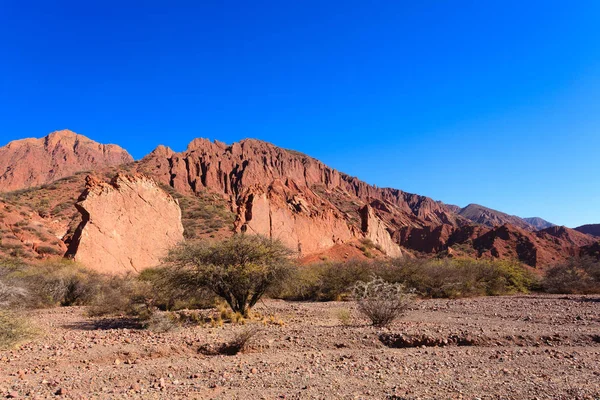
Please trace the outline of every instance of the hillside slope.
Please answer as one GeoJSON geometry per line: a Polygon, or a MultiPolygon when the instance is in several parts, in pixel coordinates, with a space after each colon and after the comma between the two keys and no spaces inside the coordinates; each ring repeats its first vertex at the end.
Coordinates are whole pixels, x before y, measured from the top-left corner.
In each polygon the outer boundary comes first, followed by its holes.
{"type": "Polygon", "coordinates": [[[600,224],[588,224],[575,228],[575,230],[580,232],[586,234],[598,237],[600,237],[600,224]]]}

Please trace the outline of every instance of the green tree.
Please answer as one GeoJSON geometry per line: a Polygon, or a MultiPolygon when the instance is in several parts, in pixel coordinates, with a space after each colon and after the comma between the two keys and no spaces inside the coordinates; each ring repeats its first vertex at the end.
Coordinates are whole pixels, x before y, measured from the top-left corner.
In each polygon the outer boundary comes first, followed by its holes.
{"type": "Polygon", "coordinates": [[[184,243],[171,250],[166,262],[183,272],[178,274],[181,286],[194,287],[205,286],[227,302],[234,312],[238,312],[245,316],[271,285],[284,279],[289,269],[291,251],[279,241],[260,236],[243,234],[237,234],[228,239],[214,243],[202,242],[184,243]]]}

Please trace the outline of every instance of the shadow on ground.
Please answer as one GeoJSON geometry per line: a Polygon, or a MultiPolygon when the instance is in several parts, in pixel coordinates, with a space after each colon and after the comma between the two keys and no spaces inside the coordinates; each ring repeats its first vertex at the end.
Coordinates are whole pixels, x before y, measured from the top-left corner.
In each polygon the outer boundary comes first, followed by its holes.
{"type": "Polygon", "coordinates": [[[90,331],[93,330],[104,330],[127,329],[137,329],[135,330],[143,329],[143,326],[140,321],[134,318],[105,318],[107,319],[80,321],[75,323],[63,325],[64,328],[90,331]]]}

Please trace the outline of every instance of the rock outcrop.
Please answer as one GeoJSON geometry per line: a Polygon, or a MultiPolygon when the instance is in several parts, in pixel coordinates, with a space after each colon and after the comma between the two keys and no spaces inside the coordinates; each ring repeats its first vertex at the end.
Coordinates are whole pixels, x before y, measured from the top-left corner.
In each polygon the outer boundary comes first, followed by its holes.
{"type": "Polygon", "coordinates": [[[355,228],[347,223],[338,210],[323,203],[309,190],[303,190],[290,182],[286,184],[277,179],[265,190],[259,186],[248,188],[238,201],[238,214],[235,226],[238,231],[264,235],[281,241],[300,256],[317,253],[332,247],[336,244],[347,243],[360,235],[355,228]]]}
{"type": "Polygon", "coordinates": [[[110,183],[99,181],[91,176],[87,178],[87,187],[76,205],[81,215],[82,221],[76,230],[70,243],[67,255],[82,263],[89,268],[105,273],[113,273],[138,272],[146,268],[158,265],[162,257],[166,255],[168,249],[183,240],[183,227],[181,223],[181,211],[176,200],[157,186],[153,180],[141,175],[132,175],[118,174],[110,183]]]}
{"type": "Polygon", "coordinates": [[[521,218],[473,204],[463,208],[438,202],[426,197],[388,188],[378,188],[328,167],[319,161],[298,152],[287,150],[256,140],[245,140],[231,145],[196,138],[183,153],[177,153],[166,147],[160,146],[140,162],[137,168],[179,192],[198,195],[207,192],[218,194],[228,201],[236,217],[235,230],[257,233],[280,239],[302,256],[323,255],[326,249],[341,249],[368,238],[387,256],[398,256],[406,249],[429,254],[448,254],[481,257],[516,259],[533,266],[553,264],[578,253],[580,246],[590,244],[588,239],[552,227],[538,233],[538,226],[546,221],[535,219],[530,223],[521,218]]]}
{"type": "Polygon", "coordinates": [[[359,210],[361,217],[361,228],[367,239],[371,240],[377,248],[381,249],[385,254],[391,257],[399,257],[403,254],[399,245],[393,240],[392,235],[394,230],[387,226],[382,220],[378,218],[373,209],[370,205],[366,205],[359,210]]]}
{"type": "Polygon", "coordinates": [[[25,139],[13,141],[0,148],[0,192],[12,191],[46,184],[81,171],[97,170],[104,167],[120,165],[134,160],[124,149],[116,145],[108,145],[100,144],[69,130],[55,131],[42,139],[25,139]]]}

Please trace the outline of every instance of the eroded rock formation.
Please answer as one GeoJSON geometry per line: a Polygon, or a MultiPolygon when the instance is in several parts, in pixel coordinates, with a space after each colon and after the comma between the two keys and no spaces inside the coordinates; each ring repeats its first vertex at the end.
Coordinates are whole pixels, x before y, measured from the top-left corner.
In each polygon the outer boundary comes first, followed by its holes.
{"type": "Polygon", "coordinates": [[[138,272],[146,268],[158,265],[162,257],[166,255],[169,248],[183,240],[183,227],[181,223],[181,211],[176,200],[157,186],[153,180],[141,175],[131,175],[119,174],[109,183],[100,181],[90,176],[87,180],[87,187],[76,205],[81,214],[82,221],[73,235],[67,254],[89,268],[105,273],[113,273],[138,272]]]}
{"type": "Polygon", "coordinates": [[[0,192],[22,189],[49,183],[77,172],[97,169],[109,166],[115,166],[133,161],[132,157],[123,149],[117,145],[101,144],[68,130],[55,131],[42,139],[25,139],[13,141],[0,148],[0,192]]]}
{"type": "Polygon", "coordinates": [[[159,146],[139,163],[139,170],[183,193],[201,193],[207,191],[220,194],[227,198],[237,215],[236,230],[258,233],[280,239],[302,255],[317,253],[337,244],[369,238],[391,257],[401,255],[400,247],[392,239],[392,232],[399,226],[420,226],[447,224],[457,226],[468,223],[452,211],[451,207],[426,197],[403,192],[395,189],[380,189],[337,171],[310,157],[256,140],[246,140],[229,145],[196,138],[183,153],[176,153],[164,146],[159,146]],[[362,230],[363,218],[359,209],[370,206],[367,214],[368,228],[362,230]]]}

